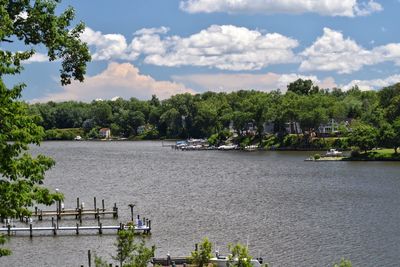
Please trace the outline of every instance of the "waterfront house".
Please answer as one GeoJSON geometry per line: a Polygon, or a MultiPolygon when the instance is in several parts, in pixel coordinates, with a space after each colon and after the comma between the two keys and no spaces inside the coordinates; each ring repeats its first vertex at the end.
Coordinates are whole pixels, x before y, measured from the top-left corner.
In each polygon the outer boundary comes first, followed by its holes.
{"type": "Polygon", "coordinates": [[[99,137],[103,139],[109,139],[111,136],[111,132],[110,128],[101,128],[99,131],[99,137]]]}

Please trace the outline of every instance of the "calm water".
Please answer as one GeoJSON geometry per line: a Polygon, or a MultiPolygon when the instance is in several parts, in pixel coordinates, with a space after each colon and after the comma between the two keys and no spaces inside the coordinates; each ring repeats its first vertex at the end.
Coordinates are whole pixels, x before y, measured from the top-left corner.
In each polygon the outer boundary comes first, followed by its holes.
{"type": "MultiPolygon", "coordinates": [[[[303,162],[310,152],[221,152],[215,151],[183,152],[161,147],[161,142],[48,142],[33,150],[53,157],[58,163],[47,175],[46,186],[60,189],[66,196],[66,208],[75,206],[77,196],[85,202],[87,207],[92,206],[93,197],[106,200],[106,207],[117,201],[121,216],[117,221],[109,220],[106,224],[116,224],[120,221],[125,222],[130,218],[129,203],[136,203],[134,211],[152,219],[153,233],[147,243],[157,245],[157,256],[172,255],[188,255],[194,244],[207,236],[222,252],[226,252],[228,243],[249,241],[249,248],[253,256],[262,256],[273,266],[329,266],[343,257],[351,259],[354,266],[400,266],[400,163],[303,162]]],[[[0,259],[0,266],[87,266],[87,249],[107,258],[114,250],[115,235],[86,235],[76,236],[72,234],[65,236],[43,236],[30,239],[26,237],[13,237],[8,244],[13,250],[13,256],[0,259]]],[[[62,225],[75,225],[75,220],[64,220],[62,225]]],[[[91,220],[84,224],[96,224],[91,220]]]]}

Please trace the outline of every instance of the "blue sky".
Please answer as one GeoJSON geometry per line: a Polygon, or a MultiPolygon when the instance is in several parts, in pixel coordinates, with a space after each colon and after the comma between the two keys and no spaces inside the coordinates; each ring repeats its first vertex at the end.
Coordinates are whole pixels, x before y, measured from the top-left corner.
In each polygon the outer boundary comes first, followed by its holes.
{"type": "Polygon", "coordinates": [[[182,92],[199,93],[206,91],[230,91],[242,89],[254,89],[268,91],[279,88],[284,92],[287,83],[299,78],[308,78],[325,88],[339,87],[345,90],[356,84],[364,90],[376,89],[398,82],[400,78],[400,34],[398,13],[400,9],[399,0],[253,0],[113,0],[84,1],[71,0],[62,2],[60,9],[70,5],[76,9],[76,21],[84,21],[87,28],[81,39],[89,44],[93,60],[88,66],[86,82],[82,84],[76,83],[66,87],[60,87],[58,79],[59,62],[48,63],[41,47],[37,47],[38,54],[25,64],[23,75],[13,78],[9,82],[23,81],[29,84],[22,97],[27,101],[49,101],[107,99],[115,97],[147,99],[154,93],[162,99],[182,92]]]}

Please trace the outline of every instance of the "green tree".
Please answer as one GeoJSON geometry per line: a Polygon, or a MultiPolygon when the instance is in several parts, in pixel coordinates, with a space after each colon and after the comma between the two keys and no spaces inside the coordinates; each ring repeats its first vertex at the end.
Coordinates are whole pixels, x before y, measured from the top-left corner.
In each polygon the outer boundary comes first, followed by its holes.
{"type": "Polygon", "coordinates": [[[197,250],[191,252],[191,259],[193,263],[194,264],[199,267],[203,267],[203,266],[208,264],[210,259],[212,256],[211,251],[212,253],[212,245],[208,238],[204,238],[202,242],[197,250]]]}
{"type": "Polygon", "coordinates": [[[398,119],[392,125],[388,123],[384,123],[379,130],[379,144],[384,147],[390,147],[394,149],[395,153],[396,154],[397,154],[397,150],[400,145],[400,119],[398,119]]]}
{"type": "Polygon", "coordinates": [[[304,80],[300,78],[300,79],[297,80],[291,83],[287,86],[288,91],[301,95],[309,95],[314,94],[319,92],[319,88],[318,86],[314,86],[312,81],[310,80],[304,80]]]}
{"type": "MultiPolygon", "coordinates": [[[[134,228],[130,227],[129,229],[119,231],[115,245],[117,249],[117,254],[111,257],[119,263],[121,267],[147,267],[148,263],[154,255],[155,248],[154,246],[150,248],[146,247],[144,239],[141,240],[141,242],[136,242],[135,237],[134,228]]],[[[95,259],[95,263],[96,267],[110,266],[100,257],[96,256],[95,259]]]]}
{"type": "Polygon", "coordinates": [[[228,247],[231,253],[228,258],[228,262],[230,263],[230,266],[241,267],[252,267],[252,263],[251,262],[252,258],[250,255],[247,247],[239,243],[235,245],[230,244],[228,247]]]}
{"type": "Polygon", "coordinates": [[[349,135],[348,142],[351,146],[355,146],[366,152],[371,149],[377,146],[377,130],[372,126],[365,124],[359,123],[358,125],[352,126],[352,130],[350,134],[349,135]]]}
{"type": "Polygon", "coordinates": [[[10,1],[0,0],[0,47],[5,43],[14,43],[28,47],[26,51],[16,52],[0,49],[0,179],[0,217],[16,217],[30,214],[28,207],[36,203],[50,204],[62,198],[61,194],[53,193],[43,186],[44,173],[54,164],[53,160],[42,155],[32,157],[28,152],[29,144],[39,144],[44,135],[43,129],[37,125],[39,120],[37,116],[33,116],[28,113],[27,105],[19,101],[24,84],[19,84],[9,89],[3,81],[6,75],[17,75],[23,70],[22,62],[30,58],[35,52],[31,47],[38,45],[47,48],[47,54],[50,61],[61,59],[61,66],[60,73],[62,85],[69,84],[72,78],[83,82],[86,66],[86,62],[91,60],[87,46],[79,40],[79,35],[84,29],[84,24],[82,23],[71,29],[70,24],[74,17],[74,10],[70,7],[58,16],[55,13],[57,5],[60,1],[42,0],[31,1],[27,0],[16,0],[10,1]]]}

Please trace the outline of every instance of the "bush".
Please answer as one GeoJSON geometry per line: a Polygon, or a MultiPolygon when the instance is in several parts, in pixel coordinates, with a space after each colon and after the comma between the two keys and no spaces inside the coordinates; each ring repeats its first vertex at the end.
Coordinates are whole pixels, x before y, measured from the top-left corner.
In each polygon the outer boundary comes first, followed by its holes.
{"type": "Polygon", "coordinates": [[[321,158],[321,155],[320,154],[316,154],[313,156],[315,160],[317,160],[321,158]]]}

